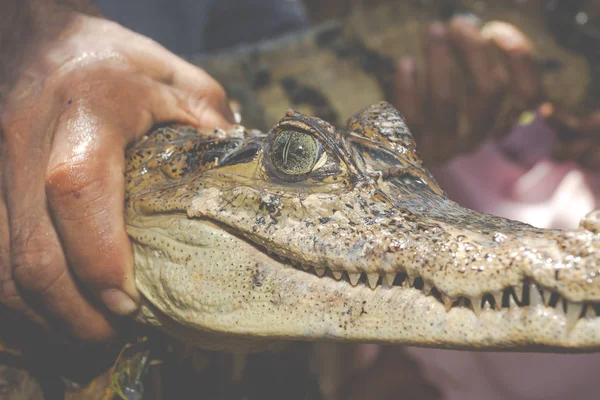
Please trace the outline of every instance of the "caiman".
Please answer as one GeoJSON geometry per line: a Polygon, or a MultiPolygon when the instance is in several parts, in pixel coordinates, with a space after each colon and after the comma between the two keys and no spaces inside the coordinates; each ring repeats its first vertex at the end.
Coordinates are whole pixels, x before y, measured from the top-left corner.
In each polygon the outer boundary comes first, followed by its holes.
{"type": "MultiPolygon", "coordinates": [[[[410,133],[398,110],[383,101],[350,118],[345,128],[291,110],[267,133],[238,126],[227,131],[200,132],[189,126],[170,125],[157,128],[127,150],[125,219],[135,255],[136,284],[143,298],[136,321],[147,327],[155,327],[191,347],[213,351],[249,353],[278,348],[291,341],[321,341],[386,343],[442,348],[577,352],[600,350],[600,211],[587,215],[576,230],[549,230],[469,210],[448,199],[423,164],[410,133]]],[[[142,372],[135,364],[149,355],[141,353],[116,368],[115,379],[136,380],[142,372]]],[[[94,394],[104,393],[104,386],[93,387],[94,394]]]]}
{"type": "Polygon", "coordinates": [[[144,298],[137,320],[157,327],[199,348],[241,352],[261,350],[286,340],[395,343],[444,348],[584,351],[600,349],[600,256],[599,213],[588,214],[577,231],[547,230],[466,209],[448,199],[422,163],[413,140],[400,114],[389,103],[378,103],[352,118],[344,129],[291,110],[266,134],[241,128],[200,134],[189,127],[164,127],[147,136],[127,152],[126,223],[134,248],[137,285],[144,298]]]}

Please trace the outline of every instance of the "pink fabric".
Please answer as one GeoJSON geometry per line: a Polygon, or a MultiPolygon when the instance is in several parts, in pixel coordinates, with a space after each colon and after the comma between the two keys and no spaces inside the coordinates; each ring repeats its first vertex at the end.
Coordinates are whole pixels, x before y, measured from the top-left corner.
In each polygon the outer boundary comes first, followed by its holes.
{"type": "MultiPolygon", "coordinates": [[[[537,119],[532,125],[519,129],[500,143],[488,143],[475,153],[457,158],[445,166],[431,169],[434,176],[452,199],[469,208],[525,222],[543,228],[575,228],[586,213],[598,207],[600,196],[598,176],[584,172],[573,163],[554,163],[549,156],[554,139],[553,132],[537,119]]],[[[469,352],[408,348],[408,352],[417,359],[428,379],[436,384],[447,400],[493,400],[508,399],[517,400],[600,399],[597,374],[600,369],[600,354],[566,355],[554,354],[469,352]]]]}

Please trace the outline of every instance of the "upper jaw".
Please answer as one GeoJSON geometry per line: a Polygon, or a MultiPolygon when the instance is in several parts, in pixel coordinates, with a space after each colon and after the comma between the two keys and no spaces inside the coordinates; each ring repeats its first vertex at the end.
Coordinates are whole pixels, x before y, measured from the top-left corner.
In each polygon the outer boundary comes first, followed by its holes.
{"type": "Polygon", "coordinates": [[[600,299],[600,277],[598,273],[600,238],[594,231],[597,225],[595,215],[591,215],[582,222],[583,229],[572,231],[544,230],[514,221],[466,210],[442,196],[421,199],[398,192],[393,184],[379,181],[378,186],[332,196],[324,193],[277,197],[279,208],[266,211],[257,219],[256,209],[267,210],[248,200],[232,209],[225,207],[206,208],[206,204],[231,203],[232,199],[257,197],[259,192],[247,187],[226,192],[233,198],[228,200],[219,190],[201,193],[188,210],[188,215],[208,217],[230,226],[241,236],[303,270],[333,279],[343,279],[354,285],[361,282],[370,287],[402,285],[416,288],[433,297],[447,309],[464,305],[478,315],[485,306],[495,309],[541,303],[566,308],[567,313],[583,316],[595,310],[600,299]],[[372,202],[376,192],[386,201],[372,202]],[[262,218],[263,224],[248,223],[262,218]],[[271,218],[285,222],[272,223],[271,218]]]}

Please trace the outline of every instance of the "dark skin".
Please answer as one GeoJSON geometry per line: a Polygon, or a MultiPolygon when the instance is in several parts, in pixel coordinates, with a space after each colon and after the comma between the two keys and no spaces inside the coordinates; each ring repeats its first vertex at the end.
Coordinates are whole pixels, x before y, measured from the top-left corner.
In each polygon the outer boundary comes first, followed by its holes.
{"type": "Polygon", "coordinates": [[[118,316],[135,312],[139,295],[134,285],[132,251],[123,221],[124,173],[124,147],[158,123],[177,121],[205,128],[229,127],[232,118],[223,88],[203,71],[185,62],[154,42],[107,20],[90,16],[91,5],[86,1],[10,0],[0,4],[0,15],[6,16],[0,32],[3,67],[0,79],[0,173],[0,304],[56,329],[59,333],[91,341],[105,340],[115,333],[118,316]]]}
{"type": "Polygon", "coordinates": [[[446,24],[439,22],[432,23],[424,34],[425,71],[418,71],[414,60],[408,57],[398,61],[394,104],[401,110],[423,154],[428,156],[427,163],[442,163],[456,154],[473,150],[483,141],[508,132],[522,112],[535,106],[541,95],[541,88],[532,59],[533,48],[526,37],[514,27],[497,31],[488,32],[485,38],[481,29],[466,18],[457,17],[446,24]],[[418,75],[424,75],[425,91],[419,90],[418,75]],[[456,73],[459,69],[464,72],[460,75],[456,73]]]}

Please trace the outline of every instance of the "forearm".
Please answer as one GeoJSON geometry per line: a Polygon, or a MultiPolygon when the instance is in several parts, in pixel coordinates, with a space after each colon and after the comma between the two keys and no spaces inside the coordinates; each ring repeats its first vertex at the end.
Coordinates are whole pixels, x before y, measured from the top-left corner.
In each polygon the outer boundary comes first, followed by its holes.
{"type": "Polygon", "coordinates": [[[39,48],[44,44],[56,39],[69,25],[73,17],[78,13],[98,15],[97,11],[89,0],[1,0],[0,5],[0,99],[9,91],[15,80],[30,59],[36,56],[39,48]]]}

